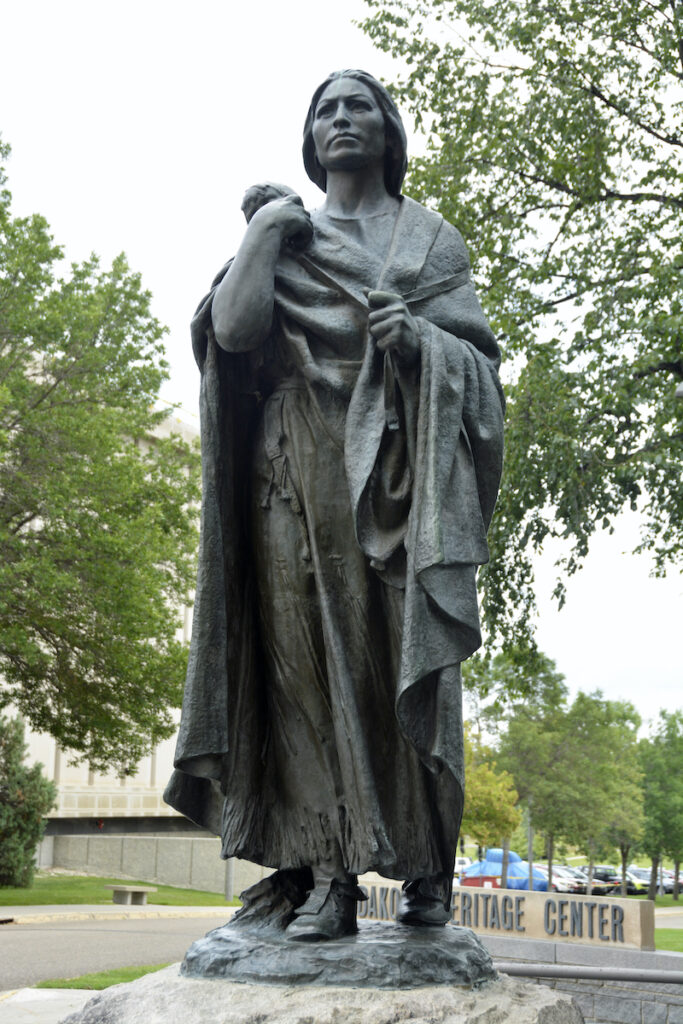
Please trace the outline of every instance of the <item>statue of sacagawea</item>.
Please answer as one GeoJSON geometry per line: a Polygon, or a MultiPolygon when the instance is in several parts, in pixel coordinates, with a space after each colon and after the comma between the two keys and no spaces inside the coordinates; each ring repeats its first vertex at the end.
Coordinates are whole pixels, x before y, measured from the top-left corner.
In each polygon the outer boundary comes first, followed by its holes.
{"type": "Polygon", "coordinates": [[[305,122],[303,151],[306,173],[326,194],[322,206],[309,214],[291,190],[266,183],[248,191],[243,208],[249,221],[243,242],[197,310],[191,330],[201,376],[203,499],[198,580],[185,700],[168,802],[221,837],[223,856],[245,858],[278,870],[247,893],[235,923],[273,922],[298,941],[336,938],[356,931],[357,875],[370,870],[405,881],[399,920],[408,925],[441,925],[448,920],[453,867],[463,802],[463,756],[460,665],[481,643],[474,574],[488,558],[486,533],[495,503],[502,463],[503,403],[498,378],[499,351],[470,282],[468,255],[459,232],[439,215],[400,194],[407,161],[405,135],[397,109],[384,87],[368,74],[356,70],[334,73],[316,89],[305,122]]]}

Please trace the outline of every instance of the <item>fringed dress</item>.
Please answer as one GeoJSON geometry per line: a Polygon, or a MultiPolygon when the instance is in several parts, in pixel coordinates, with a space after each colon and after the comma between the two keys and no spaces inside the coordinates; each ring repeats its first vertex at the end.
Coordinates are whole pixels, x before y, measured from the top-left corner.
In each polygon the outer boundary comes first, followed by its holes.
{"type": "Polygon", "coordinates": [[[275,318],[271,335],[261,352],[239,356],[218,350],[209,321],[213,290],[201,305],[192,329],[202,376],[202,433],[204,472],[202,540],[190,664],[174,774],[166,798],[179,810],[222,835],[224,853],[278,868],[318,864],[338,845],[350,873],[372,870],[400,880],[451,873],[463,803],[463,767],[460,662],[480,645],[475,569],[488,559],[485,535],[497,492],[502,458],[502,400],[497,377],[498,351],[469,280],[467,253],[458,232],[438,216],[404,197],[394,212],[356,222],[313,214],[314,241],[304,254],[284,254],[277,265],[275,318]],[[420,359],[408,368],[378,351],[367,329],[366,288],[401,293],[418,323],[420,359]]]}

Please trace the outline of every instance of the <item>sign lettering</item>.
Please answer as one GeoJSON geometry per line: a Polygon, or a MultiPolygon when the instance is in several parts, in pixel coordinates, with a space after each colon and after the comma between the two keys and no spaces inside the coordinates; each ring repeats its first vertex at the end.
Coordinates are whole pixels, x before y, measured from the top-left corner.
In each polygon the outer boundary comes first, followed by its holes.
{"type": "MultiPolygon", "coordinates": [[[[531,892],[519,892],[455,887],[451,899],[452,921],[454,925],[470,928],[483,934],[498,934],[511,937],[546,938],[551,940],[650,949],[654,948],[654,913],[652,904],[642,901],[531,892]]],[[[400,884],[375,884],[369,880],[380,876],[364,876],[361,887],[369,898],[358,905],[358,916],[367,920],[391,921],[396,919],[400,903],[400,884]]]]}

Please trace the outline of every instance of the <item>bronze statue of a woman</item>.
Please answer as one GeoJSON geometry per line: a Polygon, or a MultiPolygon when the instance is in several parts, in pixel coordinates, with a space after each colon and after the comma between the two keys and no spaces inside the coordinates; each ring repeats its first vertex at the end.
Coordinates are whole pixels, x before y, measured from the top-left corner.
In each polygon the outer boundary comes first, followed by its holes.
{"type": "Polygon", "coordinates": [[[430,926],[448,921],[453,866],[463,802],[463,758],[460,665],[481,643],[474,574],[488,558],[486,533],[496,498],[502,462],[503,402],[497,375],[499,352],[471,285],[467,252],[459,233],[438,214],[399,194],[407,163],[405,133],[391,96],[371,75],[353,70],[333,74],[315,91],[305,123],[303,153],[307,174],[326,194],[323,206],[309,214],[290,190],[266,184],[249,191],[245,200],[248,228],[235,258],[220,272],[193,320],[193,343],[201,374],[203,497],[200,557],[189,668],[174,773],[166,793],[170,804],[222,837],[222,853],[273,867],[277,872],[248,892],[238,922],[274,918],[289,939],[330,939],[356,931],[357,874],[371,870],[405,881],[400,921],[430,926]]]}

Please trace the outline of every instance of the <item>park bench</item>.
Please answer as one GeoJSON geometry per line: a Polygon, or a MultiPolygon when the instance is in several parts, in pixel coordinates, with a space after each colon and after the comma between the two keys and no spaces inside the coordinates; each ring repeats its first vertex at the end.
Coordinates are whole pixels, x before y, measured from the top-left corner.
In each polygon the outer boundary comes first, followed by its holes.
{"type": "Polygon", "coordinates": [[[136,905],[147,905],[147,893],[157,891],[156,887],[136,885],[107,885],[104,887],[113,890],[113,901],[115,904],[136,905]]]}

